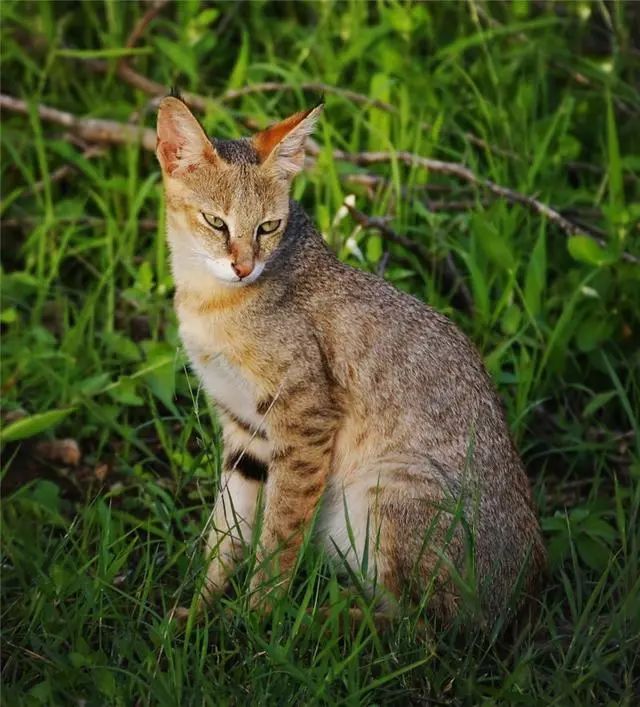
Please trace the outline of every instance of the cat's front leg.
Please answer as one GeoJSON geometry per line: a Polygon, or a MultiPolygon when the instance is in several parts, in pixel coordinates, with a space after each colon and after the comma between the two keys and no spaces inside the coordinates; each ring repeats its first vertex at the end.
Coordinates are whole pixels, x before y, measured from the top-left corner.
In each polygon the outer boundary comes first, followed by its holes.
{"type": "Polygon", "coordinates": [[[207,600],[222,593],[245,548],[250,544],[260,491],[263,484],[255,470],[263,467],[266,475],[266,466],[257,460],[247,451],[230,452],[225,450],[224,470],[221,476],[220,490],[212,514],[211,523],[205,550],[209,561],[206,580],[202,593],[202,599],[207,600]]]}
{"type": "Polygon", "coordinates": [[[289,582],[305,532],[314,516],[319,501],[323,493],[330,470],[331,456],[339,413],[327,387],[315,386],[301,381],[279,397],[269,412],[269,424],[273,434],[274,448],[266,486],[264,518],[258,548],[257,567],[251,582],[251,605],[264,614],[270,611],[274,597],[287,591],[289,582]]]}

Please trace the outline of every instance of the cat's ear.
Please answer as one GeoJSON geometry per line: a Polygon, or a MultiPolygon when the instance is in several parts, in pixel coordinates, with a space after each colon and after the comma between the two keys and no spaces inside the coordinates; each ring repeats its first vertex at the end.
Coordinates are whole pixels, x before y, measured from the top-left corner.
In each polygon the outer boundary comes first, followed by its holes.
{"type": "Polygon", "coordinates": [[[304,146],[306,138],[312,133],[323,109],[322,103],[306,111],[299,112],[275,124],[253,136],[252,140],[261,163],[274,168],[281,177],[289,179],[296,175],[302,168],[304,161],[304,146]]]}
{"type": "Polygon", "coordinates": [[[163,171],[171,176],[176,176],[193,171],[204,164],[216,162],[216,151],[198,121],[193,115],[183,101],[175,97],[170,96],[163,99],[159,106],[157,122],[157,139],[156,154],[163,171]]]}

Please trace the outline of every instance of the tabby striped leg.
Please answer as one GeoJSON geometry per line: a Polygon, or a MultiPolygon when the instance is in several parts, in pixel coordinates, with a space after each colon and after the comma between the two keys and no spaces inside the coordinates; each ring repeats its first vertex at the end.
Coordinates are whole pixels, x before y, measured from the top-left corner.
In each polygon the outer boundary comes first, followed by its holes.
{"type": "Polygon", "coordinates": [[[273,407],[270,418],[274,447],[266,486],[264,519],[258,550],[258,568],[252,579],[251,605],[263,613],[269,613],[273,602],[273,596],[286,591],[305,532],[309,526],[324,490],[331,463],[331,454],[337,421],[337,415],[325,387],[315,387],[304,381],[282,395],[273,407]]]}

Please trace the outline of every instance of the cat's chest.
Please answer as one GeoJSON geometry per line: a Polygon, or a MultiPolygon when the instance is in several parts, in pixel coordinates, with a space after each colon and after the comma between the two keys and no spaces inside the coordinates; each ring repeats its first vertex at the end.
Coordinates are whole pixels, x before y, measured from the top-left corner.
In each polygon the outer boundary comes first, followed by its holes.
{"type": "Polygon", "coordinates": [[[199,375],[205,389],[215,402],[239,419],[257,429],[262,428],[263,418],[257,411],[258,404],[263,395],[256,383],[245,375],[240,367],[231,362],[228,355],[228,340],[212,327],[194,322],[182,322],[180,328],[181,336],[193,367],[199,375]]]}

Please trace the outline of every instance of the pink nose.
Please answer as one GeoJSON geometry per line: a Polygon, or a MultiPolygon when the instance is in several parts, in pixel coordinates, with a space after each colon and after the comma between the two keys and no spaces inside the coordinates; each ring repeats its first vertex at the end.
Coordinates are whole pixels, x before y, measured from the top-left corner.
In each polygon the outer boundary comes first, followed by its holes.
{"type": "Polygon", "coordinates": [[[232,263],[232,267],[234,271],[241,279],[248,276],[254,268],[253,262],[241,262],[239,263],[232,263]]]}

